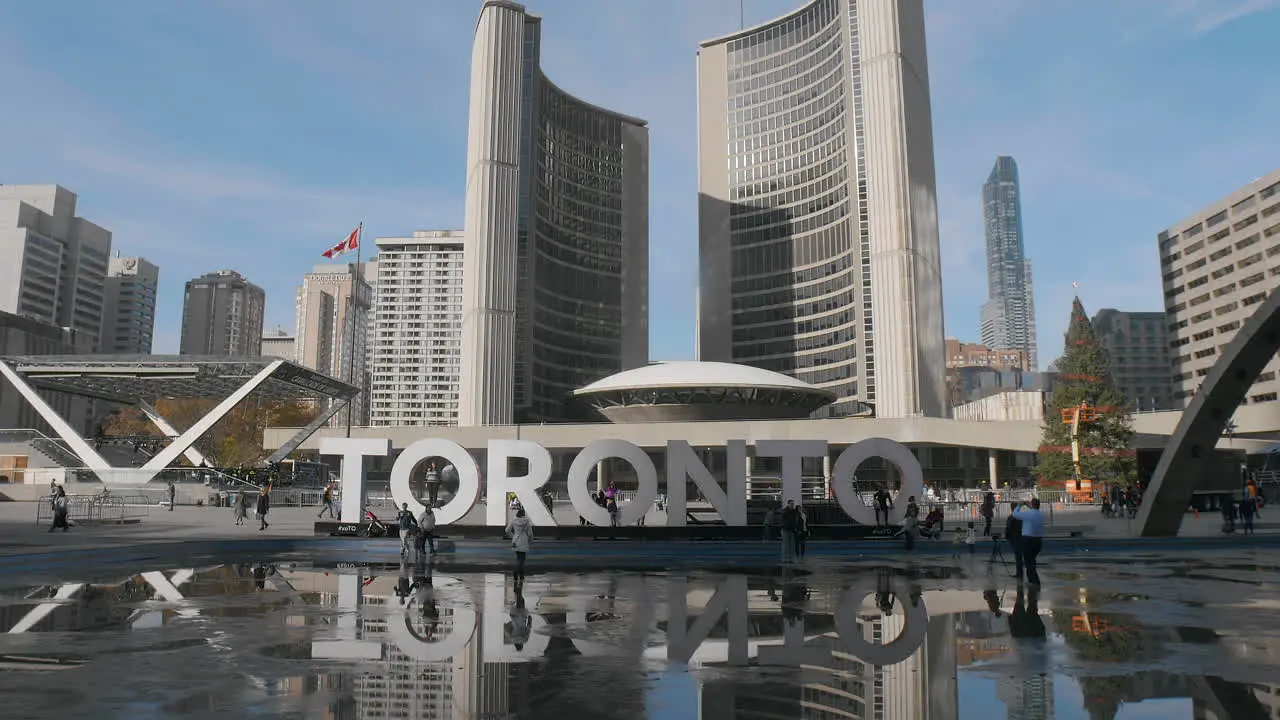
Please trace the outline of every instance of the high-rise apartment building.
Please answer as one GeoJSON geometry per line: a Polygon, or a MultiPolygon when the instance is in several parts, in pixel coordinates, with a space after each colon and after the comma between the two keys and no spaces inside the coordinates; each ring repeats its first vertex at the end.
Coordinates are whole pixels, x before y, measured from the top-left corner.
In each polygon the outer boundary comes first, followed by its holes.
{"type": "MultiPolygon", "coordinates": [[[[1163,276],[1164,298],[1170,338],[1173,398],[1179,407],[1189,402],[1218,358],[1221,349],[1233,339],[1236,332],[1280,282],[1280,170],[1255,181],[1160,233],[1157,237],[1163,276]]],[[[1244,400],[1245,404],[1276,401],[1280,390],[1277,374],[1280,369],[1280,359],[1271,359],[1244,400]]]]}
{"type": "Polygon", "coordinates": [[[648,362],[648,131],[646,122],[591,105],[558,88],[540,69],[542,20],[512,1],[485,1],[476,30],[472,61],[465,229],[468,243],[465,266],[460,424],[483,425],[561,420],[575,416],[570,392],[606,376],[648,362]]]}
{"type": "Polygon", "coordinates": [[[879,417],[942,416],[945,412],[943,317],[930,101],[922,0],[816,0],[781,18],[701,44],[698,51],[700,270],[698,347],[699,359],[743,363],[785,373],[837,393],[833,414],[851,416],[871,404],[879,417]]]}
{"type": "Polygon", "coordinates": [[[260,355],[265,313],[265,292],[236,271],[223,269],[186,282],[180,345],[180,354],[186,355],[251,357],[260,355]]]}
{"type": "Polygon", "coordinates": [[[407,238],[382,238],[375,240],[379,251],[377,265],[376,338],[372,353],[371,426],[437,426],[458,424],[459,382],[461,368],[464,253],[464,233],[460,231],[419,231],[407,238]]]}
{"type": "Polygon", "coordinates": [[[98,348],[102,328],[107,276],[112,240],[110,232],[76,215],[77,196],[64,188],[54,185],[0,185],[0,255],[6,259],[0,266],[0,310],[73,331],[89,339],[90,348],[98,348]]]}
{"type": "Polygon", "coordinates": [[[1020,350],[1026,354],[1031,370],[1037,369],[1036,329],[1031,262],[1025,256],[1025,252],[1018,169],[1013,157],[999,156],[983,188],[983,198],[989,297],[981,309],[981,339],[983,344],[995,350],[1020,350]]]}
{"type": "MultiPolygon", "coordinates": [[[[296,292],[296,322],[294,354],[296,362],[318,372],[341,379],[359,387],[365,387],[368,332],[372,302],[372,288],[364,281],[365,271],[362,264],[319,264],[304,276],[303,283],[296,292]]],[[[346,424],[348,412],[352,412],[351,423],[357,425],[368,424],[367,401],[363,392],[334,419],[335,423],[346,424]]]]}
{"type": "Polygon", "coordinates": [[[1118,391],[1124,395],[1133,411],[1148,411],[1174,409],[1181,405],[1174,405],[1169,331],[1167,317],[1164,312],[1128,312],[1108,308],[1099,310],[1091,321],[1100,344],[1108,350],[1111,375],[1118,391]]]}
{"type": "Polygon", "coordinates": [[[105,283],[103,319],[99,343],[99,352],[115,354],[148,355],[152,352],[159,270],[157,266],[142,257],[111,257],[105,283]]]}

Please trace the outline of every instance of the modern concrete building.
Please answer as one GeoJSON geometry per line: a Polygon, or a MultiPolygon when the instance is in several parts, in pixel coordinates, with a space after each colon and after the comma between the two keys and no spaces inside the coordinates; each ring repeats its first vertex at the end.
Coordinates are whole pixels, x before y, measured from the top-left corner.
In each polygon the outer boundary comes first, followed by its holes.
{"type": "Polygon", "coordinates": [[[159,268],[144,258],[136,257],[117,257],[110,258],[105,284],[103,318],[98,350],[102,353],[113,354],[148,355],[152,352],[158,284],[159,268]]]}
{"type": "Polygon", "coordinates": [[[556,86],[540,69],[542,21],[514,2],[488,0],[482,7],[473,47],[466,189],[465,231],[469,245],[465,257],[460,424],[467,425],[508,424],[518,419],[533,422],[562,420],[572,415],[571,392],[593,381],[646,363],[648,347],[648,130],[645,122],[586,103],[556,86]]]}
{"type": "Polygon", "coordinates": [[[836,399],[833,394],[792,377],[750,366],[711,362],[676,361],[656,364],[630,370],[605,378],[576,391],[574,395],[612,422],[661,422],[803,418],[836,399]]]}
{"type": "Polygon", "coordinates": [[[1099,341],[1109,352],[1111,374],[1117,388],[1127,399],[1129,409],[1139,412],[1174,409],[1170,345],[1170,336],[1166,314],[1162,312],[1129,312],[1106,308],[1098,311],[1091,322],[1099,341]]]}
{"type": "Polygon", "coordinates": [[[373,347],[370,423],[375,426],[445,426],[458,424],[459,380],[462,364],[462,319],[465,234],[460,231],[419,231],[407,238],[382,238],[375,240],[379,251],[377,266],[376,339],[373,347]]]}
{"type": "MultiPolygon", "coordinates": [[[[1158,240],[1172,359],[1173,400],[1182,407],[1189,403],[1221,351],[1259,304],[1280,284],[1280,170],[1255,181],[1159,233],[1158,240]]],[[[1246,399],[1246,404],[1275,401],[1280,395],[1280,384],[1277,380],[1280,359],[1273,359],[1263,371],[1246,399]]]]}
{"type": "Polygon", "coordinates": [[[183,316],[179,354],[207,356],[260,356],[265,313],[265,292],[236,271],[222,270],[188,281],[185,288],[183,316]]]}
{"type": "Polygon", "coordinates": [[[784,17],[701,44],[698,53],[700,256],[698,352],[700,360],[742,363],[784,373],[836,393],[838,400],[826,411],[838,416],[857,414],[869,403],[880,417],[942,416],[945,412],[943,317],[931,117],[922,0],[814,0],[784,17]]]}
{"type": "Polygon", "coordinates": [[[1020,189],[1017,164],[1012,157],[999,156],[983,188],[983,199],[988,279],[989,299],[981,308],[981,338],[984,345],[997,350],[1019,350],[1026,354],[1030,371],[1037,369],[1036,328],[1031,262],[1025,255],[1020,189]]]}
{"type": "Polygon", "coordinates": [[[0,185],[0,255],[6,259],[0,266],[0,311],[8,312],[61,328],[69,328],[84,337],[96,348],[102,328],[106,283],[112,238],[110,232],[76,215],[77,195],[57,185],[0,185]]]}
{"type": "MultiPolygon", "coordinates": [[[[368,330],[372,306],[372,289],[364,280],[365,270],[355,263],[341,264],[317,264],[304,278],[296,293],[295,361],[303,366],[363,387],[366,373],[368,330]]],[[[367,400],[362,394],[334,418],[335,423],[346,424],[348,412],[352,413],[352,424],[368,424],[367,400]]]]}
{"type": "Polygon", "coordinates": [[[272,330],[264,331],[261,350],[261,354],[265,357],[277,357],[296,363],[296,336],[280,326],[272,330]]]}

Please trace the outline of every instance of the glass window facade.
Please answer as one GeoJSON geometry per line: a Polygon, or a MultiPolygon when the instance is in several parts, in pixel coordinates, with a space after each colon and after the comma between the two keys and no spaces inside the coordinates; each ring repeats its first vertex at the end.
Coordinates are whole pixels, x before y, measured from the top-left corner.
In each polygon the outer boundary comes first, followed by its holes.
{"type": "Polygon", "coordinates": [[[837,393],[838,401],[823,412],[846,416],[861,411],[860,401],[874,402],[874,356],[872,347],[866,177],[862,135],[860,65],[855,2],[817,0],[795,13],[727,41],[726,169],[728,173],[729,241],[731,249],[732,361],[785,373],[837,393]]]}
{"type": "MultiPolygon", "coordinates": [[[[647,147],[637,154],[635,129],[643,130],[645,123],[582,102],[553,84],[539,69],[540,21],[530,18],[525,31],[522,97],[519,215],[517,224],[519,255],[516,344],[515,401],[517,419],[528,422],[572,419],[577,415],[571,392],[624,369],[624,337],[635,314],[648,312],[646,307],[629,307],[624,290],[628,248],[639,246],[647,255],[647,237],[629,231],[629,218],[648,212],[647,199],[627,187],[630,174],[642,171],[631,165],[638,158],[647,163],[647,147]]],[[[643,268],[628,268],[632,278],[648,276],[643,268]]],[[[634,327],[648,333],[642,322],[634,327]]]]}

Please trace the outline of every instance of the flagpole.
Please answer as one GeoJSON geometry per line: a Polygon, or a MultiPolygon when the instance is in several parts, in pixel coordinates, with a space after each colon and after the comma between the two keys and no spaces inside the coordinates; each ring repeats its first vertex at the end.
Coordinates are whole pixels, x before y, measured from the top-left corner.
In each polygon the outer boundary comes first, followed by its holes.
{"type": "MultiPolygon", "coordinates": [[[[352,285],[348,305],[349,310],[348,323],[350,334],[350,350],[347,372],[349,384],[355,386],[355,372],[356,362],[357,306],[360,301],[358,292],[359,286],[359,277],[362,254],[362,236],[363,222],[358,225],[356,236],[357,256],[356,262],[352,267],[352,285]]],[[[348,404],[346,415],[346,437],[350,439],[357,397],[353,397],[348,404]]],[[[364,390],[360,387],[358,398],[363,399],[364,390]]]]}

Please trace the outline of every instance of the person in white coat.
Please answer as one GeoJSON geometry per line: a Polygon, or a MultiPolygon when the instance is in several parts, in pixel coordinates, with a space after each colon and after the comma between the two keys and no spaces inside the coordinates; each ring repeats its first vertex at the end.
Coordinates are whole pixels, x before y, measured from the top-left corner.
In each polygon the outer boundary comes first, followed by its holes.
{"type": "Polygon", "coordinates": [[[507,527],[506,532],[510,537],[516,557],[516,569],[514,575],[516,582],[522,582],[525,576],[525,567],[526,557],[533,539],[532,523],[526,515],[524,508],[520,508],[507,527]]]}

